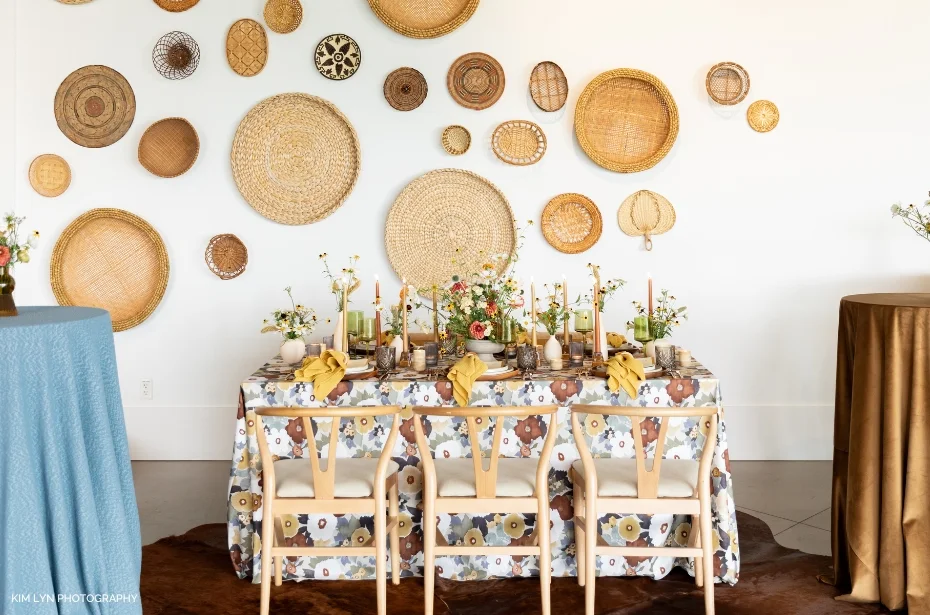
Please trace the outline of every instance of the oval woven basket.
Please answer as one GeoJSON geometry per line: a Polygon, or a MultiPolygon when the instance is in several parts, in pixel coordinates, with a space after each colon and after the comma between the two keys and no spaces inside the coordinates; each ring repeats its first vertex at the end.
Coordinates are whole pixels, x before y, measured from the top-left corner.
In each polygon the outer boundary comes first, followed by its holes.
{"type": "Polygon", "coordinates": [[[565,193],[554,197],[543,210],[541,224],[543,234],[548,243],[561,252],[571,254],[580,253],[592,247],[600,238],[602,231],[602,216],[594,202],[584,195],[573,193],[565,193]]]}
{"type": "Polygon", "coordinates": [[[497,102],[503,94],[505,83],[505,77],[503,69],[499,62],[487,54],[474,52],[466,54],[456,59],[450,67],[447,76],[447,87],[453,99],[462,106],[475,110],[482,110],[488,108],[497,102]]]}
{"type": "Polygon", "coordinates": [[[37,193],[43,196],[53,198],[61,195],[69,188],[71,180],[71,170],[69,164],[60,156],[53,154],[43,154],[34,159],[30,165],[28,172],[30,184],[37,193]]]}
{"type": "MultiPolygon", "coordinates": [[[[430,172],[414,180],[404,188],[393,204],[386,223],[385,240],[388,257],[397,275],[418,288],[426,288],[435,284],[441,286],[449,282],[453,275],[475,273],[495,254],[513,255],[517,240],[513,213],[506,198],[496,186],[481,176],[464,170],[443,169],[430,172]]],[[[508,263],[501,261],[498,270],[503,271],[508,263]]]]}
{"type": "Polygon", "coordinates": [[[753,129],[758,132],[768,132],[774,129],[777,125],[780,119],[780,113],[777,107],[773,102],[766,100],[760,100],[752,103],[747,110],[747,118],[748,122],[753,129]]]}
{"type": "Polygon", "coordinates": [[[213,237],[208,244],[205,254],[205,260],[210,270],[223,280],[229,280],[237,277],[245,271],[248,261],[248,252],[246,247],[239,238],[231,234],[222,234],[213,237]]]}
{"type": "Polygon", "coordinates": [[[544,156],[547,148],[547,140],[541,128],[533,122],[522,120],[512,120],[502,123],[497,127],[492,135],[491,146],[496,156],[504,162],[518,166],[525,166],[535,164],[544,156]]]}
{"type": "Polygon", "coordinates": [[[536,65],[531,73],[529,87],[532,100],[542,111],[553,112],[562,108],[566,103],[569,91],[567,79],[560,66],[550,61],[545,61],[536,65]]]}
{"type": "Polygon", "coordinates": [[[172,178],[180,176],[190,170],[198,158],[200,147],[199,135],[189,121],[183,118],[166,118],[151,125],[141,137],[138,149],[138,158],[143,167],[156,176],[164,178],[172,178]]]}
{"type": "Polygon", "coordinates": [[[750,86],[750,80],[748,72],[741,65],[731,62],[722,62],[713,66],[708,73],[705,81],[706,89],[712,100],[722,105],[734,105],[744,100],[748,94],[750,86]]]}
{"type": "Polygon", "coordinates": [[[166,248],[158,232],[143,219],[127,211],[105,208],[91,210],[75,219],[63,232],[56,243],[51,258],[51,285],[57,301],[62,306],[98,307],[109,311],[114,331],[119,332],[137,326],[152,314],[164,296],[169,276],[169,262],[166,248]]]}
{"type": "Polygon", "coordinates": [[[461,155],[465,153],[469,150],[471,143],[471,136],[469,131],[464,127],[457,125],[451,125],[443,130],[441,142],[446,152],[452,155],[461,155]]]}
{"type": "Polygon", "coordinates": [[[313,223],[328,216],[338,209],[353,190],[360,170],[361,154],[357,135],[349,120],[331,103],[321,98],[301,93],[291,93],[270,97],[254,107],[240,123],[232,147],[231,162],[234,179],[240,192],[248,203],[263,216],[284,224],[298,225],[313,223]]]}
{"type": "Polygon", "coordinates": [[[281,34],[286,34],[294,31],[301,25],[303,14],[303,10],[300,0],[267,0],[263,13],[266,25],[274,32],[281,34]]]}
{"type": "Polygon", "coordinates": [[[618,211],[618,222],[622,231],[629,236],[645,236],[645,249],[652,250],[652,236],[667,232],[673,227],[676,221],[676,214],[673,206],[663,195],[647,190],[641,190],[625,198],[618,211]]]}
{"type": "Polygon", "coordinates": [[[371,9],[383,23],[395,31],[408,37],[422,39],[440,37],[453,31],[468,21],[477,9],[480,0],[444,0],[440,3],[433,0],[368,0],[371,9]]]}
{"type": "Polygon", "coordinates": [[[402,67],[391,72],[385,80],[383,88],[385,99],[395,109],[401,111],[410,111],[419,107],[426,100],[428,93],[428,85],[422,73],[414,68],[402,67]]]}
{"type": "Polygon", "coordinates": [[[654,75],[640,70],[623,68],[608,71],[598,76],[585,87],[577,103],[575,117],[575,130],[580,146],[596,164],[613,171],[623,173],[639,172],[653,167],[668,154],[676,140],[679,128],[679,114],[674,100],[665,85],[654,75]]]}
{"type": "Polygon", "coordinates": [[[100,65],[89,65],[74,71],[62,82],[56,94],[54,106],[56,120],[61,131],[73,142],[83,147],[98,148],[113,144],[124,136],[133,123],[136,107],[133,89],[123,75],[109,67],[100,65]]]}
{"type": "Polygon", "coordinates": [[[259,74],[266,65],[268,58],[268,41],[266,32],[261,24],[251,19],[241,19],[233,24],[228,32],[226,44],[227,60],[233,71],[242,76],[249,77],[259,74]]]}

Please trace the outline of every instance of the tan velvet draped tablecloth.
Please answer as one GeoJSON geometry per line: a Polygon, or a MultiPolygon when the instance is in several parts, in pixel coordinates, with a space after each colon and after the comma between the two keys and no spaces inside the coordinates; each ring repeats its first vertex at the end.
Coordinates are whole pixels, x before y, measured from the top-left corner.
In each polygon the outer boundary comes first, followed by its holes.
{"type": "Polygon", "coordinates": [[[911,613],[930,613],[930,294],[870,294],[844,297],[840,304],[835,409],[832,514],[832,547],[836,586],[847,593],[838,600],[880,602],[892,610],[908,608],[911,613]]]}

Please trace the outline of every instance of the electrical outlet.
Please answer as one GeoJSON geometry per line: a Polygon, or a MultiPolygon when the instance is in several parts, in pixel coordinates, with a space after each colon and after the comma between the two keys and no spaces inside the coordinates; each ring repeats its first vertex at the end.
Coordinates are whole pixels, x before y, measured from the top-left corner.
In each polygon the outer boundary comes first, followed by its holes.
{"type": "Polygon", "coordinates": [[[144,400],[153,400],[153,384],[151,380],[146,379],[141,381],[141,395],[144,400]]]}

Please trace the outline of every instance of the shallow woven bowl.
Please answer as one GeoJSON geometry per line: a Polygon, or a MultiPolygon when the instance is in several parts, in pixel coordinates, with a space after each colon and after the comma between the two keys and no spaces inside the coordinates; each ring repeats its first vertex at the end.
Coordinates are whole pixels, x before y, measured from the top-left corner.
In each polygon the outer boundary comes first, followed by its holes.
{"type": "Polygon", "coordinates": [[[583,252],[591,247],[599,240],[602,230],[602,218],[599,210],[593,201],[583,195],[572,193],[565,193],[557,196],[550,201],[543,210],[541,223],[542,231],[548,243],[561,252],[572,254],[583,252]]]}
{"type": "Polygon", "coordinates": [[[745,99],[748,94],[750,86],[750,79],[747,71],[741,65],[731,62],[723,62],[715,65],[710,69],[706,77],[706,89],[712,100],[722,105],[735,105],[745,99]]]}
{"type": "MultiPolygon", "coordinates": [[[[397,275],[418,288],[427,288],[433,285],[446,285],[454,275],[476,272],[495,254],[512,255],[516,245],[516,229],[511,208],[501,191],[485,178],[465,170],[443,169],[430,172],[412,181],[395,200],[387,219],[385,238],[388,257],[397,275]]],[[[503,271],[507,264],[506,259],[499,262],[499,271],[503,271]]]]}
{"type": "Polygon", "coordinates": [[[371,8],[380,20],[393,30],[408,37],[422,39],[440,37],[453,31],[469,20],[478,7],[480,0],[444,0],[440,3],[433,0],[368,0],[371,8]]]}
{"type": "Polygon", "coordinates": [[[577,103],[575,117],[575,130],[580,146],[596,164],[613,171],[623,173],[639,172],[651,168],[667,155],[676,140],[679,128],[678,108],[666,86],[652,74],[634,69],[616,69],[600,74],[586,86],[577,103]]]}
{"type": "Polygon", "coordinates": [[[188,171],[195,163],[199,154],[200,144],[198,134],[190,122],[182,118],[166,118],[151,125],[141,137],[138,149],[138,158],[143,167],[156,176],[164,178],[178,177],[188,171]]]}
{"type": "Polygon", "coordinates": [[[267,0],[264,9],[264,18],[267,26],[273,31],[277,33],[284,34],[290,33],[296,30],[302,22],[303,12],[302,6],[300,0],[267,0]]]}
{"type": "Polygon", "coordinates": [[[212,237],[208,245],[205,253],[205,260],[210,270],[223,280],[229,280],[239,276],[245,271],[248,260],[248,252],[246,247],[239,238],[231,234],[223,234],[212,237]]]}
{"type": "Polygon", "coordinates": [[[562,108],[566,103],[569,89],[566,76],[558,65],[550,61],[545,61],[536,65],[531,73],[529,87],[532,100],[542,111],[553,112],[562,108]]]}
{"type": "Polygon", "coordinates": [[[268,41],[266,32],[261,24],[251,19],[241,19],[233,24],[228,32],[226,44],[227,60],[233,71],[242,76],[249,77],[259,74],[266,65],[268,57],[268,41]]]}
{"type": "Polygon", "coordinates": [[[63,306],[97,307],[109,311],[114,331],[121,331],[137,326],[149,317],[163,298],[169,277],[169,263],[166,248],[159,234],[147,222],[131,213],[117,209],[94,209],[78,217],[63,231],[54,248],[51,261],[51,285],[58,303],[63,306]]]}
{"type": "Polygon", "coordinates": [[[780,119],[780,113],[777,107],[773,102],[766,100],[760,100],[752,103],[747,110],[747,118],[748,122],[753,129],[758,132],[768,132],[774,129],[777,125],[780,119]]]}
{"type": "Polygon", "coordinates": [[[451,125],[443,130],[441,142],[446,152],[452,155],[461,155],[467,152],[471,144],[471,136],[469,131],[464,127],[457,125],[451,125]]]}
{"type": "Polygon", "coordinates": [[[231,161],[234,179],[245,200],[261,215],[281,223],[295,225],[312,223],[329,216],[347,199],[356,184],[361,164],[361,152],[356,132],[347,118],[331,103],[321,98],[299,93],[272,96],[258,104],[247,114],[238,127],[232,148],[231,161]]]}
{"type": "Polygon", "coordinates": [[[533,122],[522,120],[512,120],[501,124],[497,127],[492,136],[492,149],[497,157],[504,162],[514,165],[523,166],[535,164],[544,156],[547,146],[547,140],[541,128],[533,122]]]}
{"type": "Polygon", "coordinates": [[[461,56],[454,61],[447,74],[447,87],[454,100],[464,107],[476,110],[483,110],[495,104],[502,96],[505,86],[505,77],[503,69],[498,61],[487,54],[474,52],[461,56]]]}
{"type": "Polygon", "coordinates": [[[134,92],[125,77],[111,68],[100,65],[91,65],[75,70],[61,84],[56,94],[54,106],[56,120],[61,131],[73,142],[84,147],[97,148],[113,144],[124,136],[133,123],[136,107],[134,92]]]}
{"type": "Polygon", "coordinates": [[[385,80],[383,88],[385,99],[395,109],[401,111],[410,111],[419,107],[425,100],[428,94],[428,85],[423,75],[418,70],[408,67],[402,67],[391,72],[385,80]]]}
{"type": "Polygon", "coordinates": [[[34,159],[30,165],[28,174],[30,183],[34,190],[40,195],[51,198],[59,196],[67,190],[71,181],[71,169],[67,162],[60,156],[53,154],[43,154],[34,159]]]}

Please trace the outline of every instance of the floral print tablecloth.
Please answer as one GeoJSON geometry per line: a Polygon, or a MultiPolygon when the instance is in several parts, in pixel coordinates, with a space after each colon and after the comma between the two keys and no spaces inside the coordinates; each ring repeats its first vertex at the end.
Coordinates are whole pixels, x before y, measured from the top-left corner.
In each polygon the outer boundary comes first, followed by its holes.
{"type": "MultiPolygon", "coordinates": [[[[376,379],[341,382],[326,399],[315,399],[312,384],[289,381],[294,368],[274,359],[242,383],[229,490],[228,539],[232,562],[239,577],[260,581],[262,505],[261,467],[254,408],[277,406],[359,406],[359,417],[341,420],[337,444],[339,457],[378,456],[393,418],[365,416],[364,407],[384,405],[417,406],[455,405],[450,384],[445,380],[424,380],[421,373],[401,372],[382,382],[376,379]]],[[[538,372],[528,379],[476,382],[471,397],[470,406],[559,405],[557,442],[552,455],[550,472],[552,571],[555,576],[575,576],[576,562],[569,467],[578,456],[571,431],[569,406],[582,403],[645,407],[723,406],[718,379],[697,363],[672,374],[659,374],[641,384],[635,400],[624,392],[610,393],[605,380],[569,370],[538,372]]],[[[374,559],[352,555],[351,545],[373,532],[373,518],[348,515],[286,515],[283,524],[287,546],[347,546],[344,558],[297,557],[287,558],[284,579],[374,579],[374,559]]],[[[400,551],[402,576],[421,576],[423,557],[420,455],[415,443],[412,411],[406,410],[392,457],[400,466],[400,551]]],[[[714,445],[712,495],[715,580],[733,585],[738,579],[740,561],[726,429],[721,410],[719,433],[714,445]]],[[[530,540],[536,515],[490,511],[485,515],[440,515],[439,529],[451,544],[517,545],[530,540]]],[[[607,515],[599,519],[606,542],[639,546],[686,545],[691,528],[689,515],[607,515]]],[[[438,575],[461,580],[538,575],[536,557],[437,557],[438,575]]],[[[629,419],[590,414],[582,423],[593,455],[633,457],[634,449],[629,419]]],[[[504,421],[502,455],[537,458],[550,422],[537,415],[504,421]]],[[[639,575],[663,578],[677,565],[693,573],[693,563],[686,558],[600,557],[598,575],[639,575]]],[[[426,428],[434,456],[470,457],[466,425],[463,419],[431,417],[426,428]]],[[[265,418],[265,436],[276,459],[307,456],[306,438],[298,419],[265,418]]],[[[697,459],[704,445],[706,427],[699,418],[671,419],[664,457],[697,459]]],[[[649,454],[654,449],[661,419],[646,419],[640,427],[649,454]]],[[[489,450],[494,424],[481,433],[482,449],[489,450]]],[[[329,429],[316,429],[320,450],[329,429]]]]}

